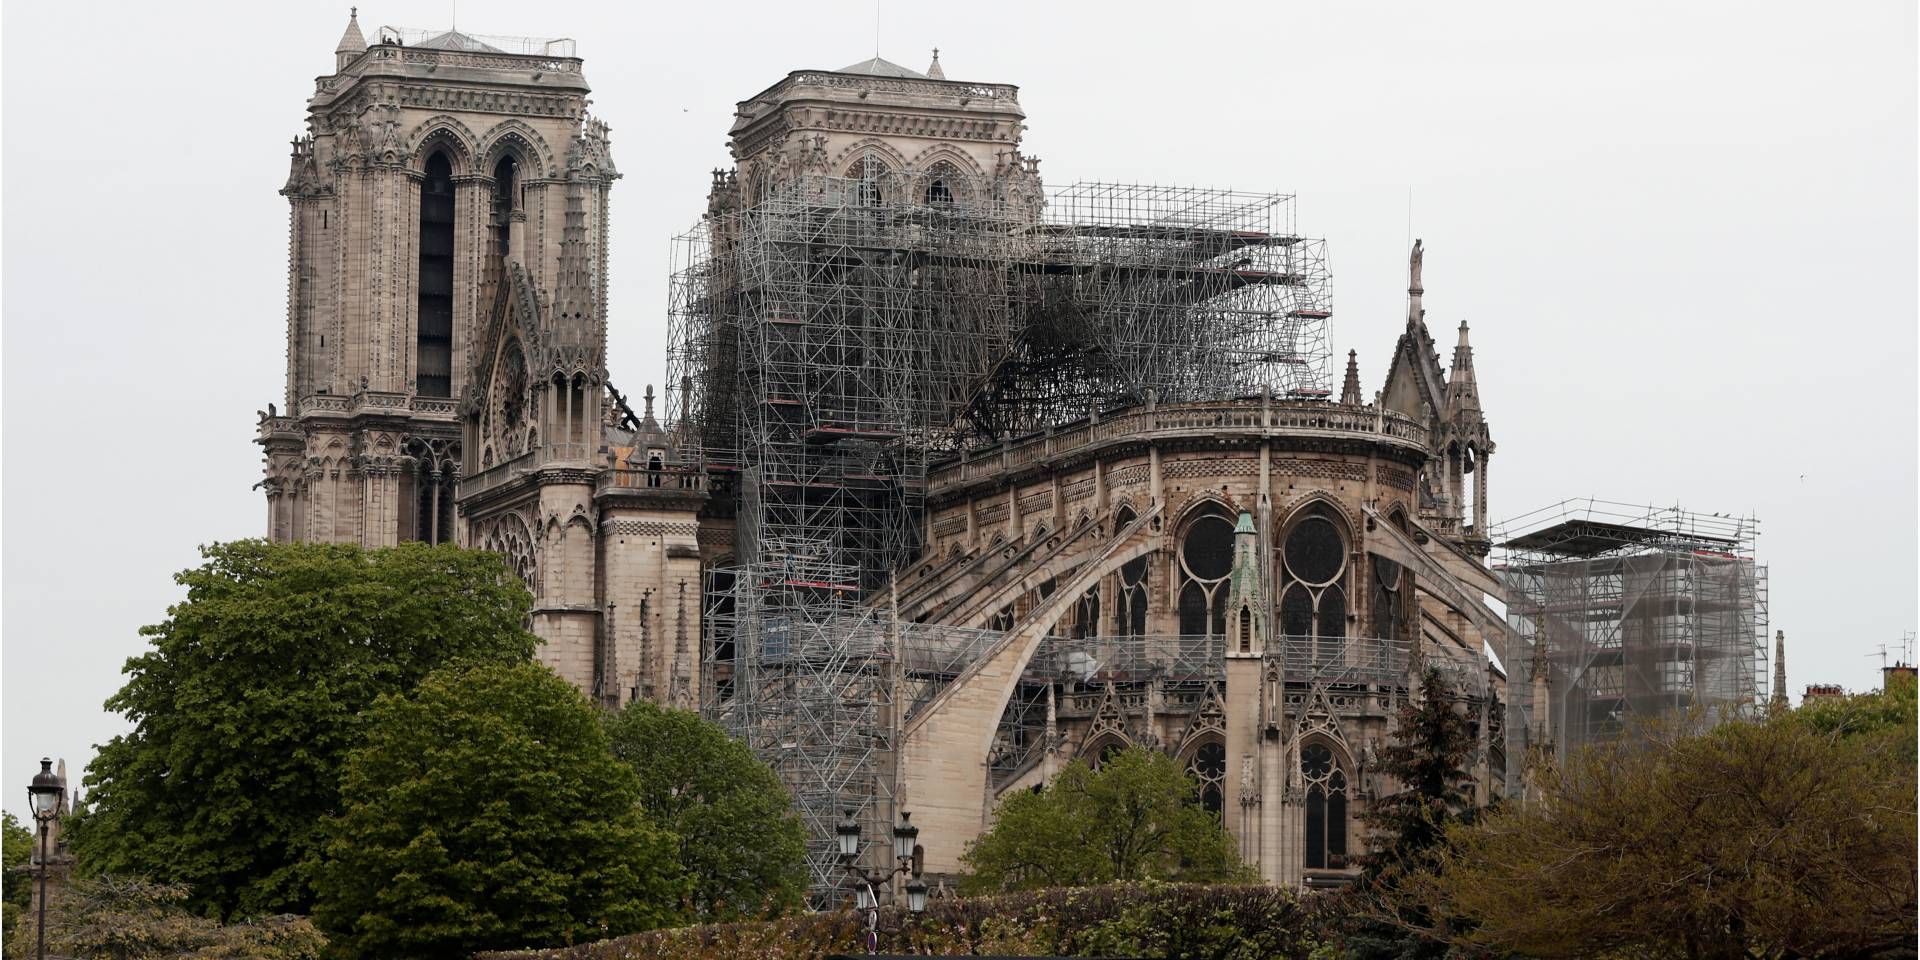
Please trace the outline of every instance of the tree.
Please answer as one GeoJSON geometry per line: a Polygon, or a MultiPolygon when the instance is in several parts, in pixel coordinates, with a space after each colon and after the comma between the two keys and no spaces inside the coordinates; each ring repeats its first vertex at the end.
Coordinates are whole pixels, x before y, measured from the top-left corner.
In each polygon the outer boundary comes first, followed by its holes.
{"type": "MultiPolygon", "coordinates": [[[[1843,737],[1868,736],[1887,731],[1912,730],[1920,723],[1920,700],[1914,678],[1898,674],[1889,674],[1883,690],[1838,697],[1822,697],[1803,702],[1801,707],[1783,715],[1783,721],[1818,732],[1835,734],[1843,737]]],[[[1912,738],[1906,738],[1909,759],[1914,759],[1920,748],[1912,738]]]]}
{"type": "Polygon", "coordinates": [[[82,868],[190,885],[190,907],[219,916],[308,911],[323,838],[322,823],[337,807],[339,761],[361,735],[361,713],[381,694],[407,690],[437,666],[458,661],[526,661],[538,641],[522,627],[531,602],[523,585],[490,553],[416,544],[370,551],[346,545],[250,541],[203,547],[204,565],[175,576],[188,593],[162,623],[142,629],[154,648],[126,663],[127,684],[106,703],[131,721],[134,729],[103,746],[88,770],[89,812],[73,824],[69,835],[82,868]]]}
{"type": "Polygon", "coordinates": [[[465,957],[480,949],[556,945],[604,938],[648,928],[673,919],[687,887],[672,860],[671,837],[648,822],[638,805],[641,789],[634,771],[614,757],[598,711],[576,688],[541,665],[530,664],[454,667],[430,676],[409,696],[387,695],[370,710],[364,742],[350,753],[342,773],[343,812],[329,822],[328,858],[320,875],[316,918],[341,957],[465,957]]]}
{"type": "Polygon", "coordinates": [[[1476,742],[1469,718],[1456,708],[1455,694],[1437,669],[1429,668],[1421,679],[1419,695],[1401,706],[1393,739],[1379,751],[1378,769],[1402,788],[1375,800],[1363,816],[1370,829],[1372,849],[1365,859],[1364,880],[1370,884],[1391,884],[1395,877],[1425,860],[1427,854],[1444,840],[1446,828],[1473,808],[1472,775],[1464,768],[1476,742]]]}
{"type": "Polygon", "coordinates": [[[1702,732],[1699,720],[1656,726],[1643,737],[1588,748],[1547,777],[1541,803],[1506,806],[1474,824],[1454,827],[1444,864],[1409,883],[1409,893],[1435,910],[1471,918],[1471,928],[1454,932],[1461,942],[1543,958],[1606,954],[1686,958],[1861,957],[1912,949],[1916,918],[1914,721],[1903,723],[1870,731],[1823,730],[1819,718],[1784,715],[1762,722],[1729,722],[1702,732]]]}
{"type": "Polygon", "coordinates": [[[31,889],[32,879],[30,863],[35,842],[35,834],[20,823],[11,812],[0,813],[0,882],[3,886],[0,899],[4,904],[0,909],[0,943],[5,945],[5,957],[13,956],[12,933],[17,925],[16,921],[31,905],[31,889]]]}
{"type": "Polygon", "coordinates": [[[1119,752],[1095,770],[1080,762],[1071,763],[1042,790],[1016,792],[998,806],[993,827],[971,844],[963,858],[971,873],[961,883],[963,892],[980,893],[1154,879],[1188,882],[1250,882],[1255,876],[1240,860],[1218,817],[1197,804],[1198,785],[1172,758],[1160,752],[1135,747],[1119,752]]]}
{"type": "Polygon", "coordinates": [[[743,744],[695,714],[638,700],[605,720],[614,754],[638,774],[641,806],[650,820],[673,835],[678,861],[690,875],[689,913],[702,922],[739,919],[757,915],[775,915],[800,905],[806,889],[805,832],[778,777],[743,744]]]}
{"type": "Polygon", "coordinates": [[[1419,695],[1401,706],[1393,739],[1379,751],[1379,769],[1401,788],[1374,801],[1363,816],[1370,829],[1370,845],[1358,894],[1360,907],[1350,943],[1358,956],[1443,957],[1447,947],[1416,932],[1435,922],[1423,903],[1403,901],[1394,894],[1409,876],[1434,870],[1444,853],[1448,828],[1473,813],[1472,775],[1464,767],[1476,743],[1469,717],[1456,708],[1456,694],[1437,669],[1428,669],[1420,679],[1419,695]]]}
{"type": "MultiPolygon", "coordinates": [[[[183,885],[154,883],[136,878],[102,875],[73,879],[49,894],[46,943],[49,955],[125,960],[318,960],[326,941],[305,917],[283,915],[227,926],[187,910],[188,891],[183,885]]],[[[9,955],[32,956],[37,942],[33,924],[22,924],[9,942],[9,955]]]]}

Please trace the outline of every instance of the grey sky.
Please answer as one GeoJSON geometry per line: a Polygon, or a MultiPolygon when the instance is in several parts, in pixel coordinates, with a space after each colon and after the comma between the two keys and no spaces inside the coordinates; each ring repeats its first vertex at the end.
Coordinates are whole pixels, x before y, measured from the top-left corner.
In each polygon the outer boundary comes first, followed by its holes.
{"type": "MultiPolygon", "coordinates": [[[[950,79],[1018,83],[1045,181],[1125,180],[1296,192],[1301,230],[1330,240],[1337,355],[1358,348],[1366,391],[1378,389],[1403,314],[1408,229],[1426,241],[1426,309],[1445,359],[1458,321],[1471,321],[1482,396],[1495,438],[1490,513],[1505,518],[1576,495],[1760,516],[1760,557],[1772,568],[1771,621],[1789,634],[1789,682],[1877,686],[1877,647],[1916,625],[1916,24],[1911,0],[1814,6],[1781,3],[1441,4],[1028,3],[887,4],[879,23],[881,55],[920,70],[936,44],[950,79]]],[[[80,763],[125,724],[100,706],[178,591],[169,575],[196,562],[195,545],[264,532],[254,414],[284,393],[287,140],[303,131],[304,103],[347,21],[346,4],[7,4],[4,11],[4,615],[4,733],[0,802],[15,812],[42,753],[80,763]]],[[[575,37],[624,177],[613,193],[611,368],[625,392],[661,378],[669,239],[697,219],[736,104],[796,68],[836,68],[874,54],[872,1],[646,7],[463,0],[457,20],[470,33],[575,37]]],[[[447,26],[450,1],[371,0],[360,8],[364,26],[447,26]]]]}

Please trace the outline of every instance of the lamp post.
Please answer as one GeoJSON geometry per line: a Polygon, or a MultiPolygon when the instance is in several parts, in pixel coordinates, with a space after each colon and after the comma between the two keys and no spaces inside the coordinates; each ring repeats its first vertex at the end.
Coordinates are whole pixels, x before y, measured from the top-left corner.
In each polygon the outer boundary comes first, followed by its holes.
{"type": "Polygon", "coordinates": [[[867,953],[877,954],[877,929],[880,901],[878,891],[896,876],[906,874],[910,878],[904,887],[908,910],[916,915],[927,907],[928,889],[921,877],[923,870],[923,852],[917,841],[919,829],[910,822],[910,812],[902,811],[900,821],[893,828],[893,855],[896,865],[889,870],[870,873],[857,863],[861,845],[861,827],[852,810],[848,810],[835,831],[841,865],[858,881],[856,909],[867,911],[867,953]]]}
{"type": "Polygon", "coordinates": [[[45,960],[45,936],[46,886],[49,863],[48,841],[50,823],[58,816],[60,800],[65,790],[59,778],[53,773],[51,759],[42,758],[40,772],[33,777],[28,788],[32,814],[38,826],[40,843],[38,890],[38,902],[37,960],[45,960]]]}

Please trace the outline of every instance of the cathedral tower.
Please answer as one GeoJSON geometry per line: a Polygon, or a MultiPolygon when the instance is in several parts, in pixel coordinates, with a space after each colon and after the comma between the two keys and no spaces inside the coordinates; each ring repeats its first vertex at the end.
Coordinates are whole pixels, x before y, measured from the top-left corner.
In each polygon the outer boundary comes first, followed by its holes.
{"type": "MultiPolygon", "coordinates": [[[[495,368],[488,327],[511,292],[553,312],[542,355],[506,361],[534,378],[580,373],[582,383],[601,380],[607,187],[616,174],[607,156],[605,128],[584,113],[589,89],[570,41],[484,40],[460,33],[379,29],[369,43],[354,12],[334,52],[333,73],[319,77],[308,105],[307,133],[293,142],[290,176],[281,192],[290,201],[286,406],[262,417],[258,440],[265,449],[269,533],[274,539],[349,542],[375,547],[407,540],[452,541],[466,536],[455,509],[455,482],[489,454],[500,459],[531,442],[534,412],[507,405],[493,434],[481,439],[460,415],[478,405],[477,372],[495,368]]],[[[600,421],[598,391],[575,397],[581,437],[600,421]]]]}

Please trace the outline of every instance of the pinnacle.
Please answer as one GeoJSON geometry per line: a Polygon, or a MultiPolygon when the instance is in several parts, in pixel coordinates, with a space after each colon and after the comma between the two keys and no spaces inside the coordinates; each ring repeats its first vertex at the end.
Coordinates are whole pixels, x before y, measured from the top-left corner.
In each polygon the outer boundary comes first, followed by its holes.
{"type": "Polygon", "coordinates": [[[939,49],[936,47],[932,49],[932,59],[930,65],[926,71],[926,76],[931,79],[942,80],[946,79],[939,60],[939,49]]]}
{"type": "Polygon", "coordinates": [[[1357,364],[1357,350],[1350,350],[1348,363],[1342,390],[1340,403],[1358,406],[1362,405],[1363,401],[1357,364]]]}
{"type": "Polygon", "coordinates": [[[336,55],[356,55],[367,50],[367,44],[357,22],[357,7],[351,7],[350,12],[350,20],[340,39],[335,51],[336,55]]]}

